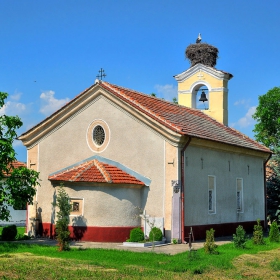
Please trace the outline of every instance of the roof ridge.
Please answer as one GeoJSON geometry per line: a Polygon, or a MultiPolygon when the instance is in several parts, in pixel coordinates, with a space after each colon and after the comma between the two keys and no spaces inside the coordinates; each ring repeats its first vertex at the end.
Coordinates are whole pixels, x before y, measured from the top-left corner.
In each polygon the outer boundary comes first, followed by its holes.
{"type": "MultiPolygon", "coordinates": [[[[91,168],[91,167],[95,165],[94,163],[94,159],[93,161],[90,161],[83,164],[83,166],[81,166],[81,168],[80,172],[77,172],[77,175],[71,180],[69,181],[74,181],[79,177],[86,171],[91,168]]],[[[79,170],[79,166],[75,168],[77,169],[78,170],[79,170]]]]}
{"type": "Polygon", "coordinates": [[[112,180],[110,175],[109,172],[108,173],[104,165],[96,159],[95,160],[94,158],[93,163],[101,173],[106,181],[106,182],[111,183],[112,183],[112,180]]]}

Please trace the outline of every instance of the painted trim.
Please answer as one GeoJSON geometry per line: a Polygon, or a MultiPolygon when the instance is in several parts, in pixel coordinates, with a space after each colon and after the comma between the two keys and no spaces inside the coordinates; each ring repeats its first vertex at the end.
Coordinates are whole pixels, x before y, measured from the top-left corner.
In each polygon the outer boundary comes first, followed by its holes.
{"type": "MultiPolygon", "coordinates": [[[[193,237],[195,241],[200,240],[205,240],[206,236],[206,230],[210,230],[212,227],[215,231],[215,237],[231,236],[236,233],[236,228],[240,225],[242,225],[246,232],[247,233],[252,233],[255,225],[257,224],[256,221],[244,221],[246,222],[241,222],[225,223],[217,224],[197,225],[191,225],[185,226],[185,240],[188,240],[188,233],[190,232],[190,228],[192,227],[193,235],[193,237]]],[[[264,220],[261,220],[261,223],[263,227],[264,225],[264,220]]]]}
{"type": "Polygon", "coordinates": [[[233,76],[232,74],[223,72],[224,71],[217,70],[214,68],[207,66],[204,65],[200,63],[199,63],[194,66],[190,68],[182,73],[175,75],[174,77],[178,82],[179,83],[184,81],[190,77],[195,74],[200,70],[201,70],[215,78],[221,80],[230,80],[233,76]]]}
{"type": "MultiPolygon", "coordinates": [[[[130,232],[134,227],[125,227],[120,226],[112,227],[105,227],[83,226],[85,227],[79,226],[68,226],[71,234],[70,238],[74,240],[84,241],[99,242],[125,242],[128,238],[129,240],[130,232]]],[[[39,225],[40,235],[46,237],[55,238],[55,225],[50,223],[40,223],[39,225]]]]}
{"type": "Polygon", "coordinates": [[[49,176],[52,176],[58,173],[64,172],[65,171],[82,164],[88,161],[96,159],[101,162],[108,164],[113,165],[119,168],[130,175],[133,176],[144,183],[146,186],[150,186],[151,182],[151,179],[146,177],[131,169],[118,162],[108,159],[98,155],[94,155],[86,159],[64,168],[49,174],[49,176]]]}

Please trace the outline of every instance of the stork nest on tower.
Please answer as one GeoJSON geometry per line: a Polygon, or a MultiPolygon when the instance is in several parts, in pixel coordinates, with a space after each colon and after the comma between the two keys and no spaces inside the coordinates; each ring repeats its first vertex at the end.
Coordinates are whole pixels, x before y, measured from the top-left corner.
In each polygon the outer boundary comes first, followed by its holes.
{"type": "Polygon", "coordinates": [[[192,44],[187,47],[185,52],[186,58],[190,61],[191,65],[191,67],[199,63],[203,64],[207,66],[213,67],[217,64],[216,63],[218,56],[218,49],[215,47],[206,43],[199,43],[195,44],[192,44]]]}

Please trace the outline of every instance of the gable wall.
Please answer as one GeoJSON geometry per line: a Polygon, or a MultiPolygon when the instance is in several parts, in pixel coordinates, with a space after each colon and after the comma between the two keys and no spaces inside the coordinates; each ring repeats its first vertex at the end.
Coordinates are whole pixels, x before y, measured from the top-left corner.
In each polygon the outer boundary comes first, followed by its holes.
{"type": "MultiPolygon", "coordinates": [[[[141,124],[128,113],[119,108],[110,101],[101,96],[87,108],[43,140],[39,144],[39,169],[42,182],[37,194],[39,203],[38,205],[42,210],[42,218],[43,222],[51,222],[51,218],[52,208],[51,204],[55,190],[48,179],[49,174],[97,154],[103,157],[111,159],[122,164],[146,177],[151,178],[152,182],[150,187],[145,187],[134,191],[141,194],[140,205],[131,205],[131,207],[138,206],[146,209],[148,215],[162,217],[164,214],[164,205],[163,201],[164,197],[163,189],[165,184],[164,177],[164,140],[150,129],[141,124]],[[86,135],[88,126],[96,119],[100,119],[106,122],[110,131],[110,141],[107,147],[103,152],[97,153],[92,151],[87,144],[86,135]]],[[[98,215],[94,219],[88,216],[86,218],[89,226],[96,224],[105,226],[109,223],[103,220],[102,215],[98,215]]],[[[88,190],[77,190],[77,196],[85,198],[85,204],[89,201],[94,201],[94,195],[88,190]]],[[[106,207],[116,207],[109,204],[106,207]]],[[[130,222],[135,224],[135,220],[130,222]]]]}

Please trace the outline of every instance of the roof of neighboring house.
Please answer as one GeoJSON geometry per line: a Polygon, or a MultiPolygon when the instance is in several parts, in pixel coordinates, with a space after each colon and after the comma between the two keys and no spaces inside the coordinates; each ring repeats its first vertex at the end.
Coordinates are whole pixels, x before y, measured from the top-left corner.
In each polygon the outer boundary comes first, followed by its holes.
{"type": "Polygon", "coordinates": [[[80,182],[92,182],[101,183],[124,184],[131,184],[140,185],[144,186],[145,184],[141,181],[117,167],[116,166],[101,162],[97,159],[93,159],[71,167],[69,169],[65,168],[64,170],[49,175],[48,179],[51,181],[57,181],[80,182]]]}
{"type": "Polygon", "coordinates": [[[27,167],[26,163],[18,161],[14,161],[12,164],[12,165],[14,168],[23,167],[27,167]]]}
{"type": "MultiPolygon", "coordinates": [[[[26,163],[18,161],[16,161],[12,162],[9,166],[9,168],[12,164],[13,168],[26,167],[27,167],[26,163]]],[[[4,176],[8,176],[10,175],[4,172],[4,176]]],[[[10,169],[9,171],[11,171],[10,169]]]]}
{"type": "Polygon", "coordinates": [[[231,145],[247,148],[268,153],[270,153],[269,149],[238,131],[222,124],[204,113],[200,110],[186,107],[145,94],[139,92],[102,81],[97,81],[96,83],[81,93],[53,114],[20,136],[22,138],[34,129],[49,120],[55,117],[55,115],[77,100],[96,86],[99,86],[116,97],[138,110],[169,129],[182,135],[194,137],[224,143],[231,145]]]}

